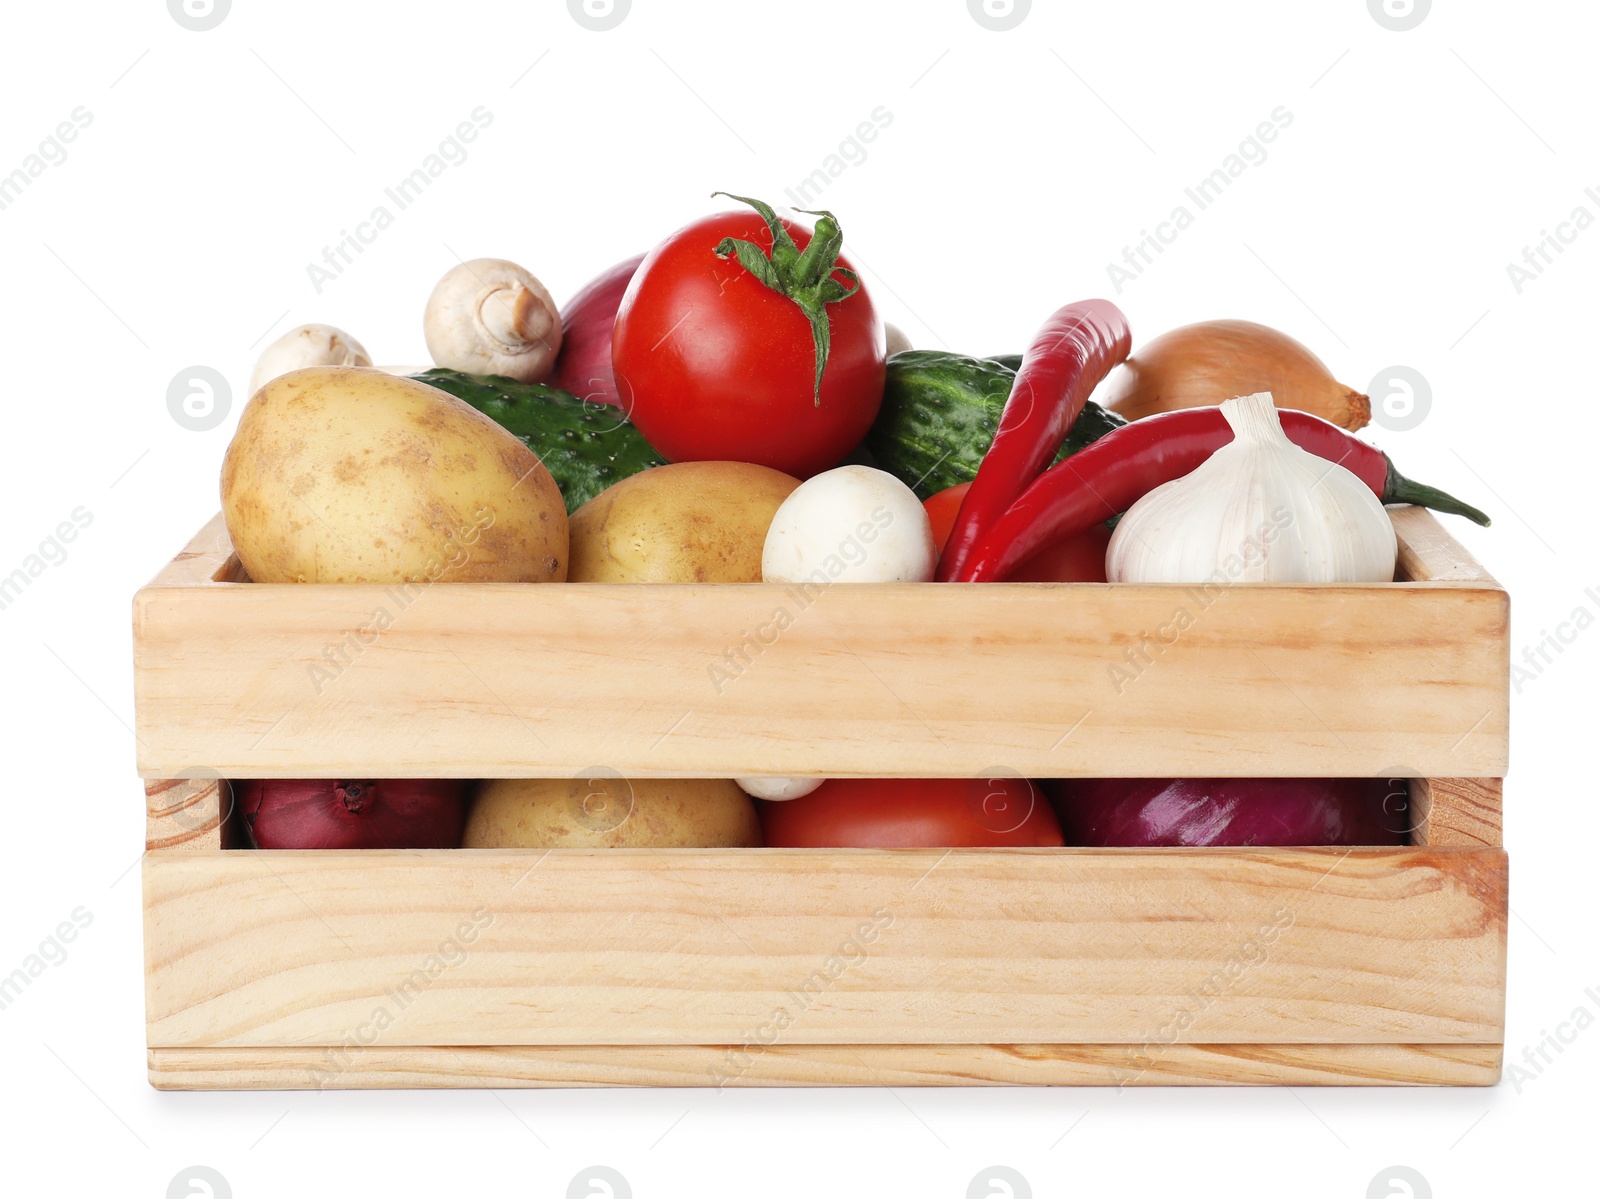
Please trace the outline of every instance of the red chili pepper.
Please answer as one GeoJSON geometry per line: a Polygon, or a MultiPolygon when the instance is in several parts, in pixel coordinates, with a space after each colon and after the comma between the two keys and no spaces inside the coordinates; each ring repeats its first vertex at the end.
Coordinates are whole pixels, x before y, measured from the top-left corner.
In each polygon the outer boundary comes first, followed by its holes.
{"type": "MultiPolygon", "coordinates": [[[[1073,535],[1123,512],[1154,487],[1189,474],[1234,437],[1219,408],[1194,408],[1147,417],[1115,430],[1044,473],[978,542],[960,575],[960,581],[995,581],[1005,579],[1014,568],[1044,546],[1073,535]]],[[[1278,410],[1283,431],[1298,447],[1352,471],[1385,503],[1412,503],[1467,517],[1484,526],[1490,523],[1486,514],[1438,490],[1402,476],[1384,452],[1320,418],[1294,410],[1278,410]]]]}
{"type": "Polygon", "coordinates": [[[968,560],[981,539],[1037,477],[1057,451],[1095,386],[1131,352],[1131,335],[1125,315],[1108,300],[1089,300],[1065,306],[1055,313],[1037,335],[1024,355],[991,445],[962,504],[935,575],[942,582],[962,577],[968,560]]]}

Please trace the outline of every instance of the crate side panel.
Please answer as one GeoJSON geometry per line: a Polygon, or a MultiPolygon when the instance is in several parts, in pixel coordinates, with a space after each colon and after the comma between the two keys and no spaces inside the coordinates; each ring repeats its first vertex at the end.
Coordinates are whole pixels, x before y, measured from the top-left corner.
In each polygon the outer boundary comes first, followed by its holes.
{"type": "Polygon", "coordinates": [[[971,777],[1004,770],[1027,776],[1249,775],[1499,777],[1505,773],[1508,695],[1507,597],[1495,588],[1390,585],[1360,588],[1233,587],[1211,596],[1191,588],[1073,585],[834,586],[812,594],[777,586],[483,585],[418,588],[217,585],[147,588],[136,600],[136,710],[141,772],[151,778],[217,771],[226,777],[322,777],[381,770],[392,776],[553,777],[605,766],[630,777],[786,774],[971,777]]]}
{"type": "Polygon", "coordinates": [[[1497,1043],[1503,1039],[1506,857],[1496,849],[964,851],[436,851],[151,853],[145,858],[147,1001],[150,1046],[862,1043],[1162,1043],[1497,1043]]]}

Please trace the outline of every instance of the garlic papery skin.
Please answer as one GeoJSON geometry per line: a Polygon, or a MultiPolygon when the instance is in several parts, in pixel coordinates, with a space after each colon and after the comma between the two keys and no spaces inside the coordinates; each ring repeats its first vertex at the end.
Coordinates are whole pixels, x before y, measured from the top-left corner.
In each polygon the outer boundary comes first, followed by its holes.
{"type": "Polygon", "coordinates": [[[1381,502],[1354,473],[1295,446],[1283,432],[1271,394],[1264,392],[1226,401],[1219,407],[1236,436],[1190,474],[1155,488],[1131,506],[1118,523],[1106,553],[1109,582],[1168,583],[1225,585],[1237,582],[1300,583],[1372,583],[1393,581],[1397,549],[1393,525],[1381,502]]]}

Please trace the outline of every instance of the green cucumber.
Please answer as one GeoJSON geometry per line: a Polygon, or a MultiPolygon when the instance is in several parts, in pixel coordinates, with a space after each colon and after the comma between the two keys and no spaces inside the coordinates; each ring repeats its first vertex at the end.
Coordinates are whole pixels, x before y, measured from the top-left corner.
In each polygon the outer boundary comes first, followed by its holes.
{"type": "Polygon", "coordinates": [[[586,402],[561,389],[494,376],[479,376],[435,367],[410,377],[453,395],[506,428],[526,444],[542,461],[560,488],[569,514],[612,484],[665,462],[617,408],[586,402]]]}
{"type": "MultiPolygon", "coordinates": [[[[1015,378],[1014,358],[980,359],[940,351],[910,350],[894,355],[888,360],[883,404],[865,443],[882,468],[904,481],[922,500],[946,488],[972,480],[992,441],[1015,378]]],[[[1090,401],[1070,430],[1054,460],[1061,460],[1128,421],[1090,401]]]]}

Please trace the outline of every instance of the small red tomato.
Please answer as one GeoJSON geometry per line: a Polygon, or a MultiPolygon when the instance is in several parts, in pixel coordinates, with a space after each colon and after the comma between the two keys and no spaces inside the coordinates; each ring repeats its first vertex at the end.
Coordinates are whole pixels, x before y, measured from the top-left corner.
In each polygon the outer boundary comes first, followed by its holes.
{"type": "Polygon", "coordinates": [[[758,803],[766,844],[771,847],[820,848],[1045,847],[1065,844],[1053,809],[1036,784],[1024,778],[1000,777],[973,779],[831,779],[807,795],[791,801],[758,803]]]}
{"type": "Polygon", "coordinates": [[[924,507],[930,521],[936,548],[941,554],[951,533],[962,503],[971,486],[971,482],[964,482],[944,489],[928,497],[924,502],[924,507]]]}
{"type": "Polygon", "coordinates": [[[622,406],[649,443],[670,461],[723,460],[757,463],[802,478],[837,465],[866,436],[881,403],[885,370],[885,330],[869,296],[839,252],[839,230],[831,215],[821,214],[814,232],[777,217],[767,205],[745,200],[757,209],[706,216],[673,234],[646,257],[624,295],[613,332],[612,361],[622,406]]]}
{"type": "MultiPolygon", "coordinates": [[[[1106,582],[1105,557],[1112,532],[1102,523],[1071,537],[1048,545],[1023,562],[1007,576],[1006,581],[1023,582],[1106,582]]],[[[936,493],[923,502],[933,529],[936,547],[942,552],[970,483],[961,483],[936,493]]]]}

